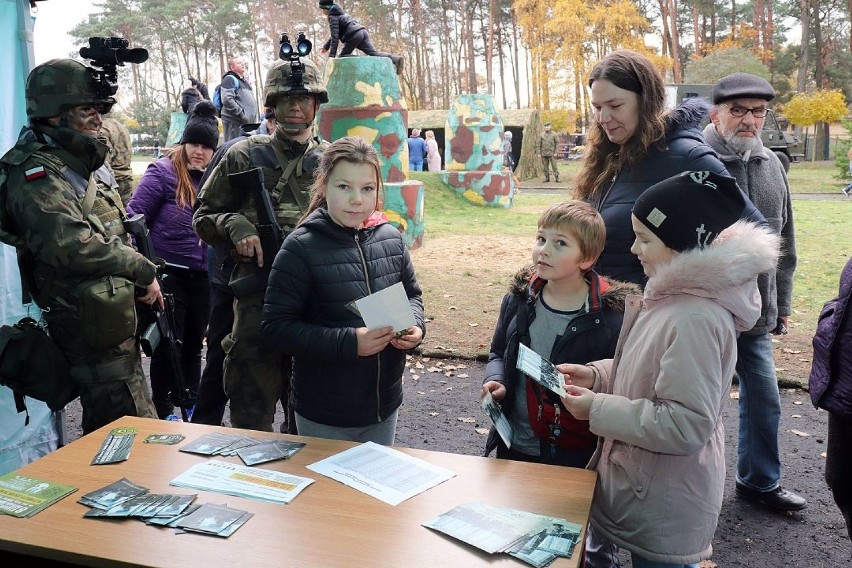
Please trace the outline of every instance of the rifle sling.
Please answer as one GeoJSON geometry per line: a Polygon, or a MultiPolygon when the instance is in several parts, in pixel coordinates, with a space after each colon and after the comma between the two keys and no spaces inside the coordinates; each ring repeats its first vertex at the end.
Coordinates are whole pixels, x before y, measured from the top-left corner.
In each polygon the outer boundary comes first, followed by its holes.
{"type": "Polygon", "coordinates": [[[293,196],[300,209],[303,211],[307,210],[308,203],[299,188],[297,177],[302,171],[301,165],[304,156],[312,150],[315,144],[314,140],[311,139],[305,152],[297,158],[288,160],[279,147],[275,144],[270,144],[280,164],[287,164],[273,191],[276,193],[276,199],[279,203],[284,194],[284,190],[288,189],[293,196]]]}

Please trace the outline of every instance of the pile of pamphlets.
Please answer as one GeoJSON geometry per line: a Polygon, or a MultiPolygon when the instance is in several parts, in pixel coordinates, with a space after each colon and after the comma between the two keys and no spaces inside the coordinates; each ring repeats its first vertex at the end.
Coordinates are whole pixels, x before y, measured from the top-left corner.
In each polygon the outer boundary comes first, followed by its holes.
{"type": "Polygon", "coordinates": [[[245,511],[230,508],[225,505],[203,504],[193,504],[197,495],[153,494],[146,488],[123,478],[111,484],[82,496],[78,502],[92,508],[83,517],[111,519],[132,517],[152,525],[172,527],[184,531],[195,532],[223,537],[229,537],[254,515],[245,511]]]}
{"type": "Polygon", "coordinates": [[[423,525],[463,541],[489,553],[506,553],[538,568],[548,566],[558,557],[570,558],[580,537],[581,526],[563,519],[513,509],[494,507],[476,501],[458,506],[423,525]]]}
{"type": "Polygon", "coordinates": [[[18,517],[31,517],[77,490],[76,487],[62,485],[19,475],[14,471],[0,477],[0,513],[18,517]]]}
{"type": "Polygon", "coordinates": [[[253,465],[281,459],[287,459],[304,447],[305,443],[280,440],[259,439],[244,435],[215,433],[208,433],[180,448],[179,451],[204,455],[239,456],[246,465],[253,465]]]}

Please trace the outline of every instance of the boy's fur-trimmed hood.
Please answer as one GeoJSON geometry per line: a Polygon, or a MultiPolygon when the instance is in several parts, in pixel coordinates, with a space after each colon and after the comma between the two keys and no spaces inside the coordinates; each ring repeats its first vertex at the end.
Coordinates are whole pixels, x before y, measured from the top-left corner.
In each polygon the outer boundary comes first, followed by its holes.
{"type": "Polygon", "coordinates": [[[644,294],[646,301],[653,301],[672,295],[686,294],[713,299],[733,314],[738,331],[746,331],[752,328],[760,315],[761,303],[756,281],[758,275],[775,269],[780,253],[780,237],[766,228],[751,222],[741,220],[721,232],[711,245],[702,250],[692,249],[676,255],[671,261],[658,267],[656,273],[648,281],[644,294]]]}
{"type": "MultiPolygon", "coordinates": [[[[641,293],[641,289],[637,286],[631,283],[627,283],[600,276],[609,286],[601,296],[602,303],[605,309],[620,312],[624,312],[626,299],[628,295],[641,293]]],[[[509,284],[509,293],[523,298],[529,290],[534,281],[545,282],[538,278],[532,265],[528,265],[515,273],[512,277],[509,284]]]]}

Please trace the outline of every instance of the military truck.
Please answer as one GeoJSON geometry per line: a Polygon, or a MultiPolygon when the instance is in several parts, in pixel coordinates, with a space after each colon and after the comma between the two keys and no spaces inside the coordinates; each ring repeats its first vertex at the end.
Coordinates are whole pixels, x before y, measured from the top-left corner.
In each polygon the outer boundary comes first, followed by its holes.
{"type": "MultiPolygon", "coordinates": [[[[786,133],[779,124],[779,119],[773,112],[769,112],[765,118],[761,134],[761,139],[765,147],[773,151],[779,158],[786,172],[789,168],[790,163],[804,158],[804,143],[796,137],[786,133]]],[[[701,97],[711,102],[712,89],[713,85],[709,84],[671,84],[666,86],[667,100],[667,106],[672,109],[686,99],[692,97],[701,97]]],[[[708,116],[703,123],[705,125],[710,121],[708,116]]]]}

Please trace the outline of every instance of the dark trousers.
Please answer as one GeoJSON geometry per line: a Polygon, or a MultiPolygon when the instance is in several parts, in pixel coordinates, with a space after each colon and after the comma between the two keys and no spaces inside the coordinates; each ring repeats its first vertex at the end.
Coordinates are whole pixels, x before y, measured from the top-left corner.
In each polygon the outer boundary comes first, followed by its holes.
{"type": "Polygon", "coordinates": [[[579,468],[584,468],[591,458],[594,453],[595,449],[594,445],[589,448],[578,450],[567,450],[556,447],[552,447],[546,443],[541,443],[541,456],[535,456],[516,451],[507,447],[498,435],[496,450],[496,458],[516,461],[554,465],[579,468]]]}
{"type": "Polygon", "coordinates": [[[191,422],[212,425],[221,425],[225,409],[228,399],[223,387],[224,364],[225,354],[221,344],[223,339],[231,332],[234,320],[233,305],[234,296],[228,286],[211,282],[209,292],[210,302],[209,323],[207,337],[206,363],[200,379],[195,410],[191,422]]]}
{"type": "Polygon", "coordinates": [[[356,48],[369,56],[377,56],[390,58],[395,64],[399,60],[400,56],[395,55],[384,52],[377,51],[369,39],[369,35],[366,30],[360,30],[354,34],[344,44],[338,56],[345,57],[351,55],[356,48]]]}
{"type": "MultiPolygon", "coordinates": [[[[201,353],[209,315],[209,285],[206,271],[197,271],[166,266],[161,281],[161,287],[164,294],[172,294],[175,301],[175,334],[181,345],[178,355],[181,370],[186,386],[193,395],[197,392],[201,371],[201,353]]],[[[169,354],[169,346],[162,340],[152,356],[150,370],[152,396],[158,416],[163,419],[174,411],[174,401],[168,394],[175,388],[169,354]]]]}
{"type": "Polygon", "coordinates": [[[852,420],[843,418],[834,413],[829,413],[827,453],[825,476],[827,482],[833,494],[834,499],[844,517],[850,539],[852,538],[852,488],[850,481],[852,477],[852,454],[849,450],[849,446],[852,441],[852,420]]]}

